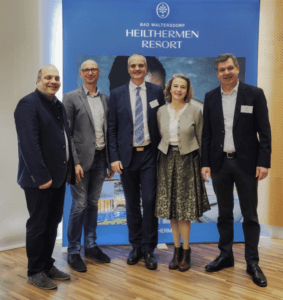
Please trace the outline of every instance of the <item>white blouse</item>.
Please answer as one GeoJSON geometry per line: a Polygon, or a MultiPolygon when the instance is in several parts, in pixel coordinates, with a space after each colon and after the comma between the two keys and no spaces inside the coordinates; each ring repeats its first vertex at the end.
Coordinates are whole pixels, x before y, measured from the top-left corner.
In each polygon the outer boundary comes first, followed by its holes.
{"type": "Polygon", "coordinates": [[[184,111],[186,108],[188,104],[186,102],[186,104],[182,109],[178,111],[178,115],[176,119],[174,118],[175,112],[175,110],[171,109],[169,105],[167,105],[168,111],[170,117],[169,134],[170,138],[169,139],[169,144],[172,145],[178,145],[178,122],[181,115],[184,111]]]}

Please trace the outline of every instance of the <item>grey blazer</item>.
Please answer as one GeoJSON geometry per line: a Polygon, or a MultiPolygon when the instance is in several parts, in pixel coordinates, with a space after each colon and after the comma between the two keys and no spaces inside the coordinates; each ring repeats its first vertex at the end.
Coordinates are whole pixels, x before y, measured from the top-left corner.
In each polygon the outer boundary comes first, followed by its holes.
{"type": "MultiPolygon", "coordinates": [[[[181,155],[184,155],[201,148],[201,141],[203,124],[203,120],[201,111],[198,107],[191,103],[188,103],[187,107],[180,117],[178,123],[178,136],[179,150],[181,155]]],[[[163,105],[165,106],[160,107],[157,113],[157,117],[159,129],[161,136],[161,141],[159,144],[158,149],[165,154],[167,154],[169,146],[169,123],[170,117],[168,111],[167,105],[163,105]]]]}
{"type": "MultiPolygon", "coordinates": [[[[63,102],[66,112],[70,128],[70,132],[73,138],[72,145],[73,152],[74,164],[80,164],[84,171],[88,171],[90,169],[94,159],[96,139],[95,132],[94,122],[90,107],[83,87],[65,94],[63,98],[63,102]]],[[[109,163],[108,156],[107,133],[107,128],[108,106],[109,97],[102,93],[100,94],[104,111],[104,121],[103,126],[104,138],[106,146],[108,168],[110,168],[109,163]]]]}

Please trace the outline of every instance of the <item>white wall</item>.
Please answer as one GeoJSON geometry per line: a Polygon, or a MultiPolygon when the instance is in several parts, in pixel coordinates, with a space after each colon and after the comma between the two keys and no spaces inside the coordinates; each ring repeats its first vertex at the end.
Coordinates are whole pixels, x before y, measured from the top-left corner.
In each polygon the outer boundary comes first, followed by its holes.
{"type": "Polygon", "coordinates": [[[0,180],[0,251],[25,245],[25,226],[28,216],[25,198],[23,190],[18,186],[16,181],[18,161],[17,139],[13,113],[18,102],[21,98],[35,89],[36,78],[38,70],[43,66],[47,64],[52,63],[58,67],[60,74],[62,74],[62,14],[60,10],[62,6],[62,0],[1,0],[0,21],[1,19],[0,34],[1,41],[0,46],[0,64],[1,68],[0,79],[1,90],[0,97],[0,161],[1,165],[0,180]],[[52,34],[57,31],[58,34],[56,39],[52,39],[52,34]],[[57,16],[54,25],[54,15],[57,16]],[[56,52],[56,59],[54,55],[56,52]]]}

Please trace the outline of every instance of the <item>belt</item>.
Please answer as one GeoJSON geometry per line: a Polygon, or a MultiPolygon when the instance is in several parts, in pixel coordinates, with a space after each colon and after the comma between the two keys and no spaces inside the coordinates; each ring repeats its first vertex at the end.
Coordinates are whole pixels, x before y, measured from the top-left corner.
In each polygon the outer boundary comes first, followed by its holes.
{"type": "Polygon", "coordinates": [[[223,156],[224,156],[230,159],[235,158],[237,156],[236,153],[237,152],[230,152],[232,153],[227,152],[223,152],[223,156]]]}
{"type": "Polygon", "coordinates": [[[179,147],[176,145],[169,145],[169,150],[174,151],[179,151],[179,147]]]}
{"type": "Polygon", "coordinates": [[[148,148],[151,147],[151,143],[145,146],[143,146],[133,147],[135,151],[139,152],[144,151],[148,148]]]}

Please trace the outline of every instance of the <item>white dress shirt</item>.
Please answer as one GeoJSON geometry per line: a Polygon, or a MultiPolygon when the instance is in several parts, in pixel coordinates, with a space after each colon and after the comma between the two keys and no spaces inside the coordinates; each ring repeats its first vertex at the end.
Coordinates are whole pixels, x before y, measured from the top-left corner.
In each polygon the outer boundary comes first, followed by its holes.
{"type": "Polygon", "coordinates": [[[223,151],[226,152],[235,152],[235,147],[233,137],[233,126],[235,110],[237,96],[239,84],[239,79],[237,83],[237,84],[232,91],[228,94],[223,91],[222,86],[221,87],[222,102],[224,121],[225,132],[224,143],[223,151]]]}
{"type": "Polygon", "coordinates": [[[105,147],[104,134],[103,130],[104,116],[104,109],[101,101],[99,88],[97,88],[96,94],[93,96],[90,95],[89,92],[85,86],[83,85],[84,90],[87,96],[88,102],[89,103],[93,118],[94,122],[96,140],[96,144],[95,148],[99,150],[103,149],[105,147]]]}
{"type": "MultiPolygon", "coordinates": [[[[142,100],[143,111],[144,131],[144,141],[142,145],[139,145],[135,142],[134,137],[134,129],[133,132],[133,147],[137,147],[144,146],[150,144],[150,137],[148,128],[147,113],[147,102],[146,89],[145,80],[140,86],[141,88],[139,93],[142,100]]],[[[132,112],[133,120],[133,128],[135,128],[135,109],[136,101],[137,85],[136,85],[131,81],[130,80],[129,87],[130,99],[132,112]]]]}

